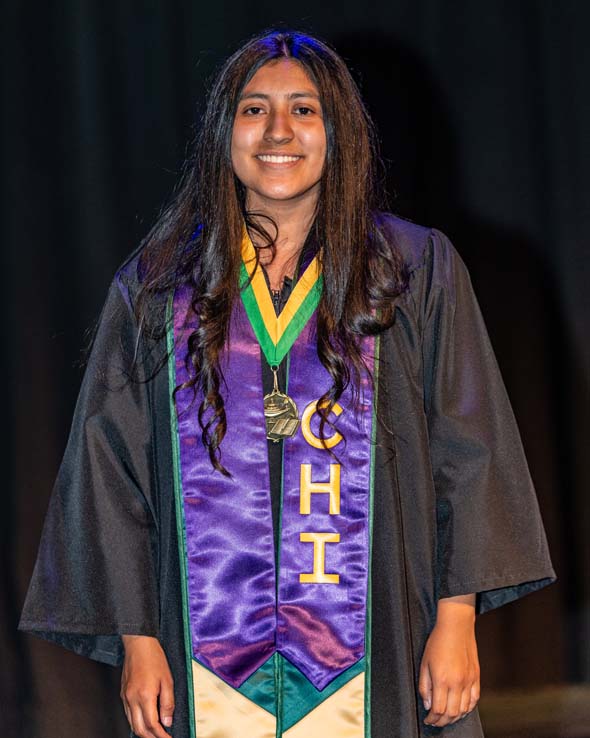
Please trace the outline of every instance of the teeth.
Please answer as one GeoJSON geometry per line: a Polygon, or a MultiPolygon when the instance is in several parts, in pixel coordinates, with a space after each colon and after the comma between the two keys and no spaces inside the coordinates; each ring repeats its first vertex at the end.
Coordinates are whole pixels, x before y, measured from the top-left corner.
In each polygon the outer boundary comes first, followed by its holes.
{"type": "Polygon", "coordinates": [[[265,162],[280,163],[295,161],[301,157],[298,156],[293,156],[279,155],[281,156],[273,155],[259,155],[256,157],[265,162]]]}

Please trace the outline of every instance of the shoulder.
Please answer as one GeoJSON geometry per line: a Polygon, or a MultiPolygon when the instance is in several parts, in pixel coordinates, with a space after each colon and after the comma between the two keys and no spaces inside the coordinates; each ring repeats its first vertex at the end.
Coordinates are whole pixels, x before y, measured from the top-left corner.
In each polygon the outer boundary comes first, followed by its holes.
{"type": "Polygon", "coordinates": [[[167,292],[154,288],[154,282],[158,280],[158,275],[162,276],[161,269],[165,273],[176,270],[187,260],[187,251],[189,256],[195,251],[194,243],[202,229],[202,224],[197,224],[188,241],[179,243],[178,250],[173,253],[168,253],[169,247],[164,238],[151,238],[149,234],[140,243],[124,260],[117,269],[112,284],[116,284],[129,308],[133,309],[136,299],[145,284],[149,293],[150,310],[159,311],[165,304],[167,300],[167,292]]]}
{"type": "Polygon", "coordinates": [[[128,308],[132,310],[137,295],[140,289],[142,278],[142,264],[143,244],[141,244],[133,250],[116,269],[111,287],[111,289],[117,289],[126,303],[128,308]]]}
{"type": "Polygon", "coordinates": [[[425,253],[432,229],[415,223],[402,217],[388,212],[379,211],[374,214],[374,220],[378,231],[391,246],[397,249],[410,271],[414,271],[422,265],[425,253]]]}
{"type": "Polygon", "coordinates": [[[148,349],[153,343],[157,343],[165,337],[166,331],[168,291],[154,287],[153,273],[149,268],[145,244],[141,242],[123,261],[116,270],[110,286],[110,297],[118,304],[119,308],[117,317],[121,320],[133,325],[133,330],[137,332],[142,342],[148,349]]]}
{"type": "Polygon", "coordinates": [[[438,228],[417,224],[398,215],[382,211],[375,213],[375,222],[378,230],[388,243],[399,252],[407,267],[410,275],[420,276],[432,286],[436,284],[451,287],[458,275],[469,277],[467,269],[463,260],[449,237],[438,228]]]}

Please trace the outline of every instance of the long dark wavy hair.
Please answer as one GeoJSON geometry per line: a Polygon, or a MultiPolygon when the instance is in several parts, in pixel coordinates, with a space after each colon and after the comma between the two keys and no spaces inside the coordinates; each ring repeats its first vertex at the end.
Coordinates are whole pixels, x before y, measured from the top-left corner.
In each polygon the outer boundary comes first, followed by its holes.
{"type": "Polygon", "coordinates": [[[377,169],[380,163],[374,127],[346,64],[328,44],[298,31],[270,29],[251,38],[222,65],[212,85],[191,155],[185,164],[182,177],[170,201],[143,242],[140,260],[141,285],[135,305],[138,324],[148,331],[152,298],[168,293],[181,283],[192,286],[192,307],[200,319],[198,327],[188,338],[189,381],[175,391],[190,387],[202,397],[197,413],[203,441],[215,470],[229,474],[221,462],[221,444],[226,431],[226,417],[221,389],[220,355],[226,343],[232,306],[239,297],[239,275],[243,224],[262,241],[265,248],[272,247],[279,229],[270,217],[272,234],[246,208],[246,190],[232,171],[231,142],[234,118],[242,90],[262,65],[284,57],[298,61],[319,91],[327,142],[327,150],[313,225],[324,281],[323,291],[317,313],[317,352],[332,379],[332,387],[319,399],[320,436],[323,440],[325,425],[331,426],[330,411],[351,381],[357,394],[362,372],[366,370],[359,343],[363,335],[377,334],[394,324],[394,300],[407,286],[408,273],[397,249],[379,232],[378,217],[386,202],[377,169]]]}

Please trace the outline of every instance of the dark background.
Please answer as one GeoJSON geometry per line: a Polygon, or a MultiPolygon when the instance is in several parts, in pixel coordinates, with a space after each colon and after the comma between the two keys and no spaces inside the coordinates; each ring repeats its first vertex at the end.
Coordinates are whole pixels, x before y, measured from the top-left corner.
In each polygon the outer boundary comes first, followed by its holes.
{"type": "Polygon", "coordinates": [[[250,34],[281,21],[331,41],[347,61],[380,130],[393,212],[447,232],[469,268],[522,434],[559,581],[547,589],[480,618],[477,624],[483,691],[590,682],[589,405],[590,328],[589,162],[590,99],[589,2],[393,0],[320,6],[319,2],[300,2],[278,11],[276,2],[147,2],[67,0],[57,3],[13,2],[4,3],[1,28],[1,180],[3,407],[8,430],[4,443],[2,514],[0,518],[0,732],[3,738],[102,738],[128,735],[118,699],[118,672],[14,631],[33,565],[47,502],[64,448],[81,376],[81,353],[116,268],[146,233],[175,184],[214,68],[250,34]]]}

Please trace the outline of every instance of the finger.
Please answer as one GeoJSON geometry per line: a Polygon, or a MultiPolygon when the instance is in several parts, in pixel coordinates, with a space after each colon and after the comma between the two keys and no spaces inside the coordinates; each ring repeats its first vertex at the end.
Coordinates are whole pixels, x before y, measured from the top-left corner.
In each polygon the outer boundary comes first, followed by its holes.
{"type": "Polygon", "coordinates": [[[480,698],[480,684],[479,679],[472,685],[470,692],[470,700],[468,708],[469,712],[473,710],[477,704],[480,698]]]}
{"type": "Polygon", "coordinates": [[[458,716],[454,718],[451,722],[453,723],[463,718],[468,714],[469,710],[469,705],[471,692],[470,687],[465,687],[461,693],[461,697],[458,716]]]}
{"type": "Polygon", "coordinates": [[[173,722],[173,715],[175,707],[173,684],[172,680],[162,681],[159,699],[159,712],[160,722],[166,727],[171,727],[173,722]]]}
{"type": "Polygon", "coordinates": [[[132,731],[135,735],[140,736],[147,736],[146,728],[143,719],[141,708],[138,702],[135,704],[130,705],[131,720],[130,722],[132,731]]]}
{"type": "Polygon", "coordinates": [[[129,720],[128,712],[128,708],[126,702],[126,700],[124,695],[124,691],[123,687],[122,687],[119,694],[125,714],[127,719],[129,720]]]}
{"type": "Polygon", "coordinates": [[[130,703],[126,698],[122,692],[121,697],[126,718],[132,733],[134,736],[136,733],[134,727],[133,716],[131,707],[130,703]]]}
{"type": "Polygon", "coordinates": [[[123,706],[126,718],[128,722],[131,729],[133,729],[131,712],[128,705],[127,705],[126,701],[123,700],[123,706]]]}
{"type": "Polygon", "coordinates": [[[436,725],[437,721],[444,715],[446,708],[448,692],[448,687],[435,681],[433,682],[432,697],[432,706],[430,711],[424,721],[425,724],[436,725]]]}
{"type": "Polygon", "coordinates": [[[169,738],[169,736],[161,725],[159,719],[156,696],[150,696],[149,698],[145,698],[141,703],[142,718],[146,729],[146,738],[169,738]]]}
{"type": "Polygon", "coordinates": [[[463,685],[459,684],[450,689],[449,690],[449,695],[447,699],[446,719],[444,724],[454,723],[457,719],[461,717],[461,698],[463,694],[463,685]]]}
{"type": "Polygon", "coordinates": [[[419,683],[419,693],[424,702],[424,707],[427,711],[431,708],[432,700],[432,682],[429,668],[427,664],[423,663],[420,670],[419,683]]]}
{"type": "Polygon", "coordinates": [[[125,694],[125,685],[122,679],[120,691],[120,698],[122,703],[126,718],[131,728],[131,715],[125,694]]]}

